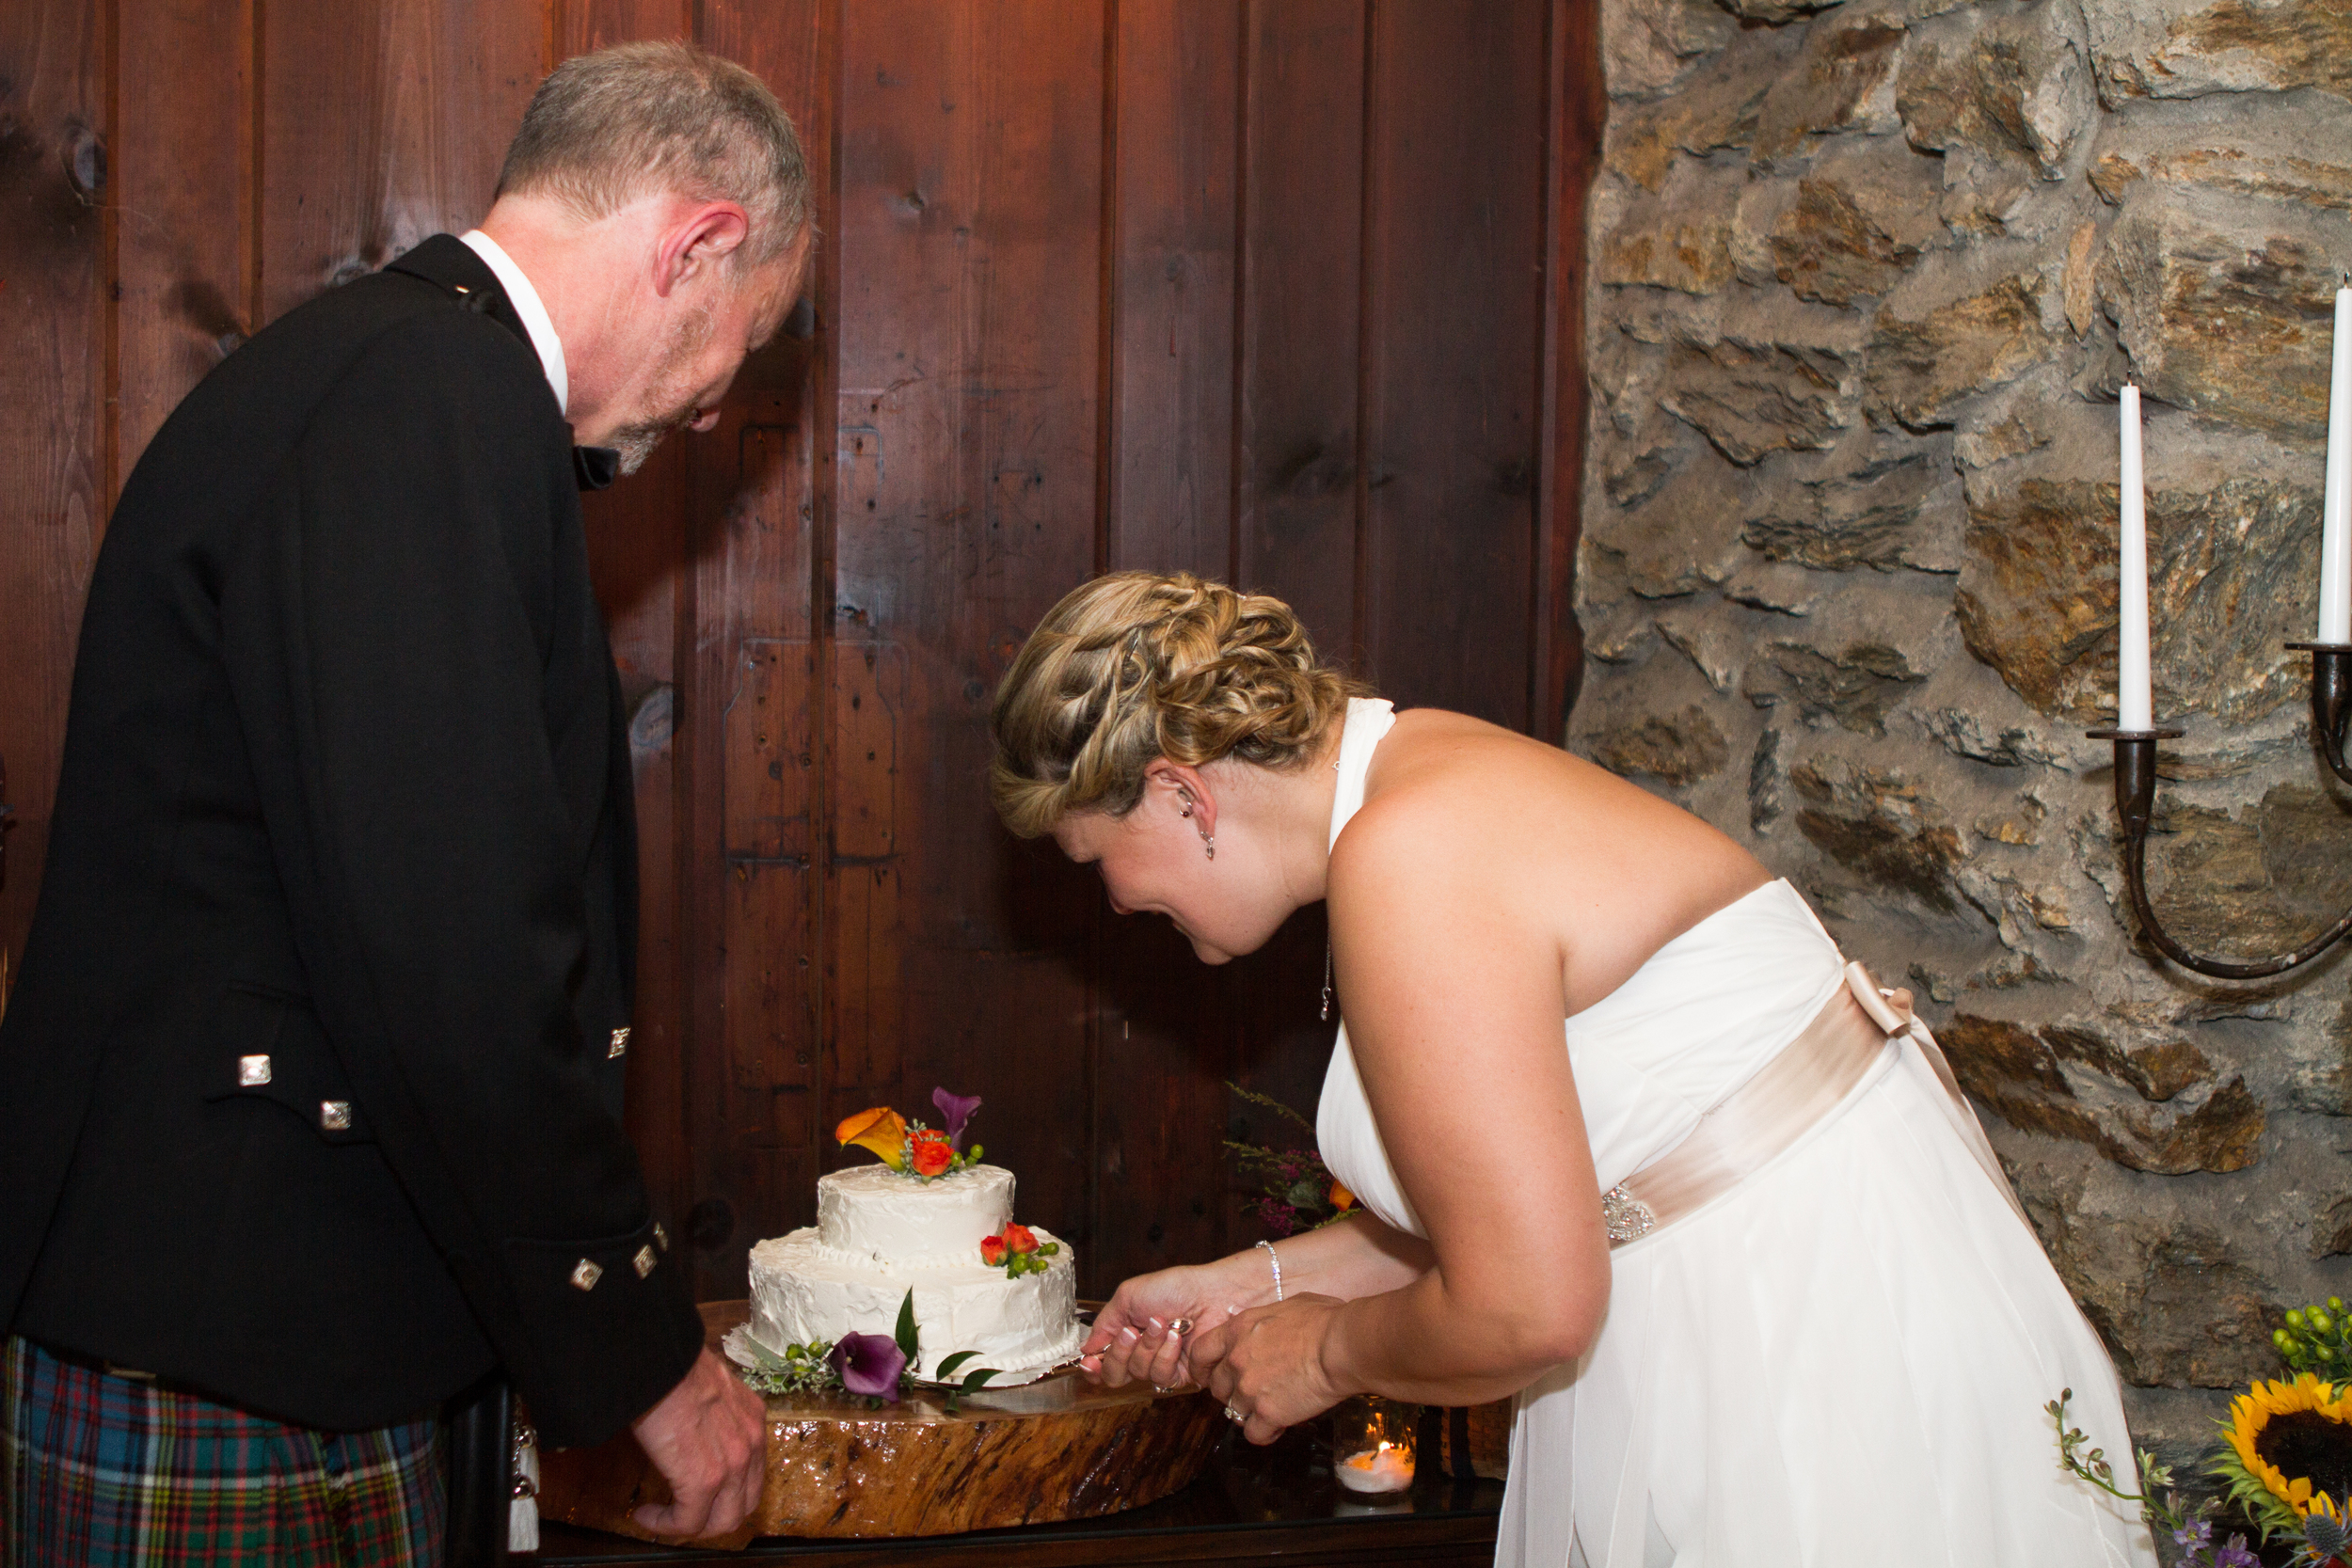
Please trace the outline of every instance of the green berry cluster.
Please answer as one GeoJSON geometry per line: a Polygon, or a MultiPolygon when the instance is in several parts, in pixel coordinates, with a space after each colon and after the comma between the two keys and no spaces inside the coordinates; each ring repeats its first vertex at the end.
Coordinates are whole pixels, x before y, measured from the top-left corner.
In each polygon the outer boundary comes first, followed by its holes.
{"type": "Polygon", "coordinates": [[[781,1357],[752,1340],[749,1347],[758,1365],[741,1370],[742,1380],[755,1391],[766,1395],[839,1389],[840,1376],[829,1359],[834,1345],[820,1340],[802,1344],[787,1344],[781,1357]]]}
{"type": "Polygon", "coordinates": [[[1047,1260],[1060,1250],[1058,1243],[1043,1243],[1032,1252],[1009,1252],[1004,1262],[1009,1279],[1028,1274],[1045,1272],[1048,1266],[1047,1260]]]}
{"type": "Polygon", "coordinates": [[[2294,1372],[2310,1372],[2336,1386],[2352,1384],[2352,1325],[2343,1298],[2331,1296],[2322,1304],[2287,1311],[2282,1327],[2273,1332],[2272,1340],[2283,1362],[2294,1372]]]}

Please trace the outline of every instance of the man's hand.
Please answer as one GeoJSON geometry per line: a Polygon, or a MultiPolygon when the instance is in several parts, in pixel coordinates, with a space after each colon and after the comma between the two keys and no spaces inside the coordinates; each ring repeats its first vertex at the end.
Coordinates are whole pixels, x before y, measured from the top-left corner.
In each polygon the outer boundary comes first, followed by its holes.
{"type": "Polygon", "coordinates": [[[674,1500],[665,1506],[644,1505],[634,1512],[635,1522],[652,1533],[688,1539],[724,1533],[737,1528],[757,1506],[765,1475],[765,1403],[707,1349],[704,1349],[685,1378],[631,1426],[640,1445],[669,1483],[674,1500]]]}

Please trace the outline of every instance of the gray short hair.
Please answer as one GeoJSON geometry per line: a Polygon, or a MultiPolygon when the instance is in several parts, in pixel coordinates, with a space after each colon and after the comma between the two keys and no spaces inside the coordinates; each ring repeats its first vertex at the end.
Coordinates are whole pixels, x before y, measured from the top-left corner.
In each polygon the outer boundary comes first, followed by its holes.
{"type": "Polygon", "coordinates": [[[738,202],[751,217],[751,233],[738,257],[758,266],[778,258],[810,225],[812,201],[805,158],[799,137],[776,98],[753,71],[685,41],[624,43],[565,60],[538,87],[504,162],[497,194],[548,195],[564,201],[590,220],[605,216],[647,195],[664,191],[738,202]]]}

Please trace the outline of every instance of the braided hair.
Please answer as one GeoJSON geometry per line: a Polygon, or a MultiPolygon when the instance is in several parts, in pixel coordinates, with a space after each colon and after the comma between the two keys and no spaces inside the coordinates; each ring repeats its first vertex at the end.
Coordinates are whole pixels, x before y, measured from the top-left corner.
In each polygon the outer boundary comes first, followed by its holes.
{"type": "Polygon", "coordinates": [[[1130,571],[1099,578],[1068,594],[1032,631],[997,692],[990,721],[996,748],[989,777],[993,802],[1009,831],[1025,839],[1045,834],[1068,813],[1091,810],[1121,816],[1139,802],[1147,766],[1161,757],[1197,768],[1228,756],[1274,769],[1304,766],[1318,754],[1330,727],[1362,687],[1318,661],[1306,629],[1284,602],[1194,577],[1130,571]]]}

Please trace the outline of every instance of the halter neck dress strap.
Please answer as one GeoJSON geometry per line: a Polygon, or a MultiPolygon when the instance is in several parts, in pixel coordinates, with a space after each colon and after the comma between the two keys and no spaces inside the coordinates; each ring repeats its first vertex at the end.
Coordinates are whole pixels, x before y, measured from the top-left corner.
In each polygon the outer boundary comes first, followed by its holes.
{"type": "Polygon", "coordinates": [[[1375,749],[1396,721],[1393,705],[1386,699],[1356,698],[1349,700],[1339,754],[1334,764],[1339,775],[1329,830],[1329,844],[1335,845],[1342,830],[1362,805],[1369,767],[1375,749]]]}

